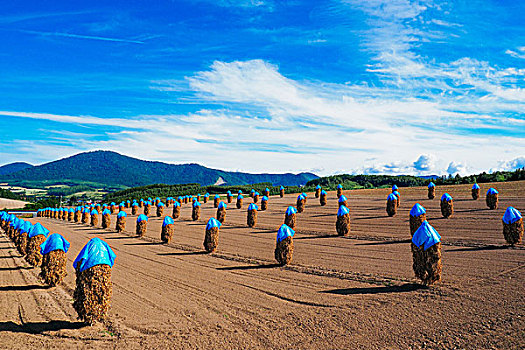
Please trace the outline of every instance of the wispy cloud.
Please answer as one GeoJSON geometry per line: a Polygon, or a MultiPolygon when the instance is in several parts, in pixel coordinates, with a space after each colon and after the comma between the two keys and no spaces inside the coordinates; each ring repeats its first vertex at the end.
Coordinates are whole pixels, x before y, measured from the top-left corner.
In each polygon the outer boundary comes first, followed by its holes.
{"type": "Polygon", "coordinates": [[[62,37],[78,39],[98,40],[100,41],[117,42],[137,44],[143,44],[146,42],[135,40],[129,39],[115,38],[98,36],[84,35],[68,33],[58,32],[48,32],[28,30],[20,30],[20,32],[48,37],[62,37]]]}

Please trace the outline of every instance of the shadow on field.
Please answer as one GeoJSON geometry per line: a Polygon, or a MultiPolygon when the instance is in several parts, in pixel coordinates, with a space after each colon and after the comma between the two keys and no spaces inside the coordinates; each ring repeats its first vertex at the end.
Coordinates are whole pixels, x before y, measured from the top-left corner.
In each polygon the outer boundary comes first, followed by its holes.
{"type": "Polygon", "coordinates": [[[23,270],[28,270],[33,269],[33,267],[29,267],[17,266],[15,267],[0,267],[0,271],[6,271],[23,270]]]}
{"type": "Polygon", "coordinates": [[[385,215],[374,216],[360,217],[353,218],[353,220],[359,220],[370,219],[374,219],[389,218],[389,216],[385,214],[385,215]]]}
{"type": "Polygon", "coordinates": [[[325,214],[311,215],[311,217],[324,217],[337,216],[337,213],[328,213],[330,214],[325,214]]]}
{"type": "Polygon", "coordinates": [[[373,287],[359,288],[337,289],[332,290],[322,291],[322,293],[336,294],[341,295],[347,295],[370,294],[393,293],[398,293],[409,292],[418,290],[423,289],[427,289],[427,287],[423,285],[411,283],[401,285],[397,286],[389,286],[373,287]]]}
{"type": "Polygon", "coordinates": [[[281,265],[277,263],[271,263],[273,264],[257,265],[249,265],[237,266],[225,267],[221,267],[215,268],[218,270],[230,271],[235,270],[242,270],[263,269],[268,269],[280,267],[281,265]]]}
{"type": "Polygon", "coordinates": [[[123,244],[129,246],[142,245],[161,245],[164,243],[160,242],[141,242],[137,243],[125,243],[123,244]]]}
{"type": "Polygon", "coordinates": [[[411,243],[411,239],[408,239],[404,240],[400,240],[382,241],[370,243],[356,243],[355,245],[359,246],[362,245],[381,245],[398,244],[407,243],[411,243]]]}
{"type": "Polygon", "coordinates": [[[130,239],[137,238],[137,236],[120,236],[118,237],[106,237],[103,239],[107,240],[111,240],[126,239],[130,239]]]}
{"type": "Polygon", "coordinates": [[[50,286],[42,285],[21,285],[17,286],[0,286],[0,292],[3,291],[26,291],[42,289],[47,289],[51,288],[50,286]]]}
{"type": "Polygon", "coordinates": [[[312,235],[300,237],[295,237],[293,238],[294,242],[296,240],[315,239],[326,238],[330,238],[341,237],[335,234],[328,234],[326,235],[312,235]]]}
{"type": "Polygon", "coordinates": [[[479,209],[474,209],[458,210],[453,211],[459,213],[466,212],[471,212],[486,211],[491,209],[487,208],[481,208],[479,209]]]}
{"type": "Polygon", "coordinates": [[[21,325],[15,323],[11,321],[5,322],[0,322],[0,332],[5,331],[13,332],[18,333],[39,334],[43,332],[50,331],[56,331],[64,329],[78,329],[82,328],[86,326],[86,324],[82,322],[59,321],[39,322],[33,322],[25,323],[21,325]]]}
{"type": "Polygon", "coordinates": [[[450,250],[445,250],[448,252],[458,252],[477,251],[485,251],[498,250],[511,249],[512,247],[508,245],[497,246],[493,245],[488,245],[490,246],[478,247],[469,247],[456,249],[450,250]]]}
{"type": "Polygon", "coordinates": [[[196,255],[200,255],[209,254],[208,252],[204,251],[193,251],[189,252],[182,252],[164,253],[157,253],[157,255],[162,256],[177,256],[196,255]]]}

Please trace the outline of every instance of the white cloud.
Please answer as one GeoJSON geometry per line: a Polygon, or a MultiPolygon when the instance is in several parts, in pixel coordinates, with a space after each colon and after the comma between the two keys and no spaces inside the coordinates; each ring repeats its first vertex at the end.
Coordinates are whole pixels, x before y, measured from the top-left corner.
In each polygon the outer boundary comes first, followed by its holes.
{"type": "Polygon", "coordinates": [[[461,175],[465,175],[469,174],[467,165],[463,163],[459,162],[452,161],[448,166],[447,171],[448,174],[456,175],[457,174],[461,175]]]}

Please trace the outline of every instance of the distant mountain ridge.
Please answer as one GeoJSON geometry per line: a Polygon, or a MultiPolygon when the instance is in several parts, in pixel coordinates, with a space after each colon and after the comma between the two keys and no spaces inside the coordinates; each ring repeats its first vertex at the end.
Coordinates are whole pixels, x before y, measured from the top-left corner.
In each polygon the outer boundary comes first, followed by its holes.
{"type": "Polygon", "coordinates": [[[220,179],[229,185],[242,185],[267,182],[277,185],[295,186],[302,185],[311,180],[319,177],[311,173],[290,174],[252,174],[240,172],[231,172],[208,168],[198,164],[171,164],[154,161],[146,161],[126,156],[110,151],[94,151],[83,153],[37,166],[32,166],[21,170],[0,175],[0,182],[29,181],[33,183],[58,183],[66,181],[79,182],[90,182],[102,184],[109,186],[121,186],[134,187],[160,183],[169,184],[175,184],[198,183],[202,185],[213,185],[220,179]]]}
{"type": "Polygon", "coordinates": [[[8,164],[1,166],[0,167],[0,176],[7,175],[13,173],[33,167],[31,164],[23,162],[16,162],[8,164]]]}

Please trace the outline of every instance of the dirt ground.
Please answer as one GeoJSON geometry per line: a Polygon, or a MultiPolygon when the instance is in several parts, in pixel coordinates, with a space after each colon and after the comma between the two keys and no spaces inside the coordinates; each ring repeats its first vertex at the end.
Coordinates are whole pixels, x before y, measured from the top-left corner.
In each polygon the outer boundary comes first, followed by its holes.
{"type": "Polygon", "coordinates": [[[22,208],[28,203],[23,201],[17,200],[3,198],[0,198],[0,210],[5,209],[11,209],[22,208]]]}
{"type": "MultiPolygon", "coordinates": [[[[246,224],[247,197],[242,210],[235,209],[235,202],[228,205],[225,223],[220,230],[219,247],[217,253],[205,254],[203,247],[206,221],[217,212],[212,203],[202,204],[201,221],[191,221],[191,205],[183,205],[181,217],[176,220],[173,242],[167,245],[160,242],[162,218],[150,217],[146,238],[135,237],[135,218],[128,208],[127,229],[124,233],[46,218],[33,219],[70,240],[68,275],[63,285],[49,289],[37,280],[38,269],[31,269],[4,234],[0,236],[0,348],[19,349],[35,348],[232,349],[525,349],[525,246],[507,247],[503,238],[501,217],[510,205],[525,213],[525,182],[481,184],[481,198],[474,202],[470,195],[470,185],[436,187],[436,199],[428,201],[426,188],[400,188],[401,205],[396,216],[388,218],[386,210],[387,189],[345,191],[351,212],[351,237],[336,237],[337,198],[334,192],[328,192],[328,204],[322,208],[313,193],[309,193],[305,211],[298,215],[292,265],[278,267],[273,257],[277,230],[283,221],[287,206],[295,204],[296,195],[269,198],[269,210],[259,212],[257,227],[250,229],[246,224]],[[112,305],[109,322],[89,327],[78,322],[71,303],[76,276],[71,264],[85,243],[94,236],[106,240],[118,256],[112,271],[113,291],[112,305]],[[417,201],[426,208],[429,221],[443,237],[443,282],[429,288],[424,287],[413,277],[408,218],[410,209],[417,201]],[[454,197],[454,214],[448,220],[441,217],[438,200],[445,191],[454,197]],[[488,210],[483,195],[491,185],[500,192],[499,209],[488,210]]],[[[170,215],[172,207],[167,207],[164,214],[170,215]]],[[[112,215],[112,228],[117,216],[112,215]]]]}

